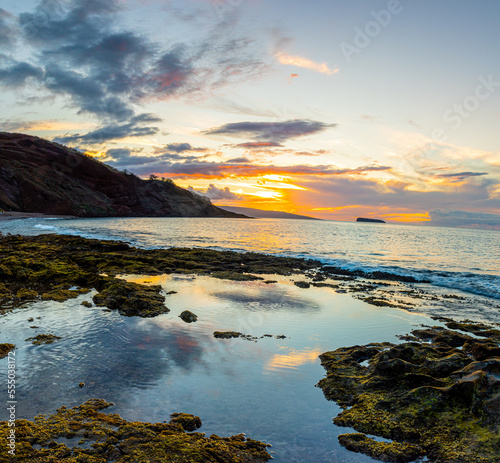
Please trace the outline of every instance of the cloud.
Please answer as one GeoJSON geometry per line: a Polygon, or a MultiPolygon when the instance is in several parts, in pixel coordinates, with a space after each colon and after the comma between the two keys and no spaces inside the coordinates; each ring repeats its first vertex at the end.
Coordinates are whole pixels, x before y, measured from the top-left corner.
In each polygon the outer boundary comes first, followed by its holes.
{"type": "MultiPolygon", "coordinates": [[[[333,69],[329,68],[326,63],[317,63],[307,58],[295,55],[290,55],[286,53],[282,52],[276,52],[275,57],[279,63],[286,65],[291,65],[311,70],[320,73],[331,75],[335,74],[339,72],[339,68],[333,69]]],[[[296,77],[297,75],[292,74],[292,77],[296,77]]]]}
{"type": "Polygon", "coordinates": [[[155,167],[158,169],[153,172],[149,170],[151,167],[133,170],[137,175],[148,175],[151,173],[163,173],[168,176],[181,179],[196,178],[203,178],[208,179],[212,178],[245,177],[251,177],[270,174],[286,176],[335,176],[348,174],[361,175],[367,172],[390,170],[392,168],[385,166],[368,166],[351,169],[339,169],[333,166],[310,166],[306,165],[286,166],[264,166],[251,164],[231,163],[228,162],[222,163],[202,161],[193,161],[195,162],[173,163],[166,162],[158,163],[155,167]]]}
{"type": "Polygon", "coordinates": [[[237,36],[237,28],[228,29],[231,25],[221,18],[218,27],[210,28],[195,40],[163,42],[152,36],[134,31],[120,23],[124,3],[120,0],[68,0],[64,3],[41,0],[33,11],[20,14],[17,20],[20,27],[15,30],[6,26],[12,15],[0,9],[0,43],[5,44],[17,39],[24,47],[23,60],[19,61],[15,52],[12,56],[0,55],[0,86],[22,88],[33,81],[39,91],[44,91],[51,95],[65,98],[67,106],[74,108],[80,114],[94,115],[103,125],[97,132],[76,135],[74,139],[83,142],[119,138],[125,136],[128,128],[131,137],[154,133],[154,128],[136,127],[137,106],[181,96],[192,98],[210,93],[223,86],[260,77],[267,69],[260,42],[237,36]]]}
{"type": "Polygon", "coordinates": [[[325,130],[328,128],[337,126],[334,124],[328,124],[317,121],[296,119],[280,122],[246,122],[230,123],[203,132],[208,135],[224,135],[242,138],[250,138],[256,141],[272,142],[277,143],[303,136],[315,134],[325,130]]]}
{"type": "Polygon", "coordinates": [[[204,196],[208,198],[213,201],[222,200],[241,200],[242,198],[241,196],[231,192],[229,187],[222,188],[218,188],[213,184],[209,184],[209,187],[205,190],[199,190],[195,189],[190,186],[188,189],[193,192],[204,196]]]}
{"type": "Polygon", "coordinates": [[[160,122],[160,119],[150,114],[142,114],[131,118],[129,123],[121,124],[112,124],[102,127],[83,135],[78,134],[65,136],[56,138],[55,141],[66,144],[71,143],[79,143],[98,144],[107,142],[113,140],[117,140],[129,137],[137,137],[154,135],[159,132],[160,128],[153,126],[144,126],[144,124],[151,123],[160,122]]]}
{"type": "Polygon", "coordinates": [[[206,151],[206,148],[196,148],[192,147],[189,143],[171,143],[173,144],[168,144],[163,148],[166,150],[170,152],[180,153],[186,151],[206,151]]]}
{"type": "Polygon", "coordinates": [[[443,174],[435,175],[436,178],[450,178],[456,181],[461,181],[466,179],[467,178],[488,175],[488,173],[484,172],[461,172],[459,173],[455,173],[443,174]]]}
{"type": "Polygon", "coordinates": [[[243,143],[235,145],[237,147],[249,149],[258,149],[276,147],[282,147],[283,145],[279,143],[275,142],[245,142],[247,143],[243,143]]]}
{"type": "Polygon", "coordinates": [[[430,213],[433,225],[437,225],[457,227],[476,228],[488,228],[500,230],[500,215],[480,212],[472,212],[460,210],[441,210],[437,209],[430,211],[430,213]]]}
{"type": "Polygon", "coordinates": [[[26,62],[14,62],[10,60],[10,64],[0,68],[0,82],[5,86],[9,88],[21,88],[25,86],[30,79],[37,80],[41,79],[43,77],[44,73],[43,69],[32,65],[26,62]]]}
{"type": "Polygon", "coordinates": [[[0,47],[4,50],[14,45],[16,32],[15,17],[4,9],[0,8],[0,47]]]}
{"type": "Polygon", "coordinates": [[[232,164],[230,163],[236,164],[245,163],[249,163],[251,162],[250,159],[249,159],[245,157],[236,157],[238,158],[233,158],[226,161],[226,163],[232,164]]]}

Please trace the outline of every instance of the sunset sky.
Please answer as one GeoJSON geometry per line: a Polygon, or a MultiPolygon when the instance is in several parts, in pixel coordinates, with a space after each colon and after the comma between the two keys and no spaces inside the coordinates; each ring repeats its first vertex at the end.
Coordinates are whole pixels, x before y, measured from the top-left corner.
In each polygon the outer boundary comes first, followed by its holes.
{"type": "Polygon", "coordinates": [[[351,0],[176,0],[2,0],[0,10],[0,130],[38,135],[82,150],[117,168],[147,177],[151,174],[172,178],[179,186],[190,187],[211,198],[214,204],[285,211],[333,220],[352,220],[360,216],[382,218],[388,221],[500,229],[500,2],[496,0],[477,2],[461,0],[351,0]]]}

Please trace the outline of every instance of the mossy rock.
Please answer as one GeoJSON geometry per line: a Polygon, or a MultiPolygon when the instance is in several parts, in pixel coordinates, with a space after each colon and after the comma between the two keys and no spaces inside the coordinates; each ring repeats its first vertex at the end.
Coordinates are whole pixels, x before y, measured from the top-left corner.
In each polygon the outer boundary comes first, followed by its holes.
{"type": "Polygon", "coordinates": [[[485,350],[475,349],[480,354],[476,359],[466,351],[466,346],[481,345],[500,346],[500,338],[491,327],[474,327],[467,324],[467,331],[476,334],[478,330],[491,334],[488,339],[473,338],[467,334],[439,327],[412,330],[411,341],[398,345],[383,343],[341,348],[319,356],[328,376],[317,383],[327,399],[336,401],[344,410],[333,420],[336,425],[354,428],[358,433],[339,436],[340,443],[350,450],[363,453],[382,461],[407,462],[421,456],[440,463],[464,462],[498,463],[498,449],[500,445],[500,382],[497,378],[500,371],[500,359],[495,356],[483,360],[485,350]],[[393,442],[377,442],[366,435],[389,439],[393,442]]]}
{"type": "Polygon", "coordinates": [[[26,341],[30,342],[34,345],[51,344],[56,341],[62,339],[61,337],[51,334],[41,334],[36,336],[32,337],[26,339],[26,341]]]}
{"type": "MultiPolygon", "coordinates": [[[[72,408],[60,407],[54,415],[41,415],[32,420],[20,419],[16,420],[16,454],[15,461],[25,463],[33,462],[44,463],[66,462],[71,463],[106,463],[110,461],[117,463],[153,462],[206,463],[259,463],[268,461],[271,457],[266,450],[266,444],[250,439],[246,439],[242,434],[226,438],[214,435],[208,438],[204,434],[196,432],[188,433],[186,429],[194,431],[201,426],[201,420],[196,416],[185,414],[173,414],[170,423],[151,423],[126,421],[117,414],[107,414],[102,412],[114,404],[98,399],[92,399],[77,407],[72,408]],[[56,441],[61,438],[72,439],[78,436],[84,436],[79,444],[71,447],[56,441]]],[[[8,422],[4,421],[0,423],[0,455],[8,455],[7,436],[9,431],[8,422]]]]}
{"type": "Polygon", "coordinates": [[[38,293],[31,289],[23,288],[18,291],[17,290],[16,297],[20,300],[33,300],[37,298],[38,297],[38,293]]]}
{"type": "Polygon", "coordinates": [[[370,438],[361,433],[352,433],[348,434],[343,434],[338,437],[340,444],[350,451],[366,454],[371,457],[385,462],[402,463],[408,463],[413,461],[420,457],[424,454],[423,450],[419,447],[411,444],[395,442],[380,442],[370,438]]]}
{"type": "Polygon", "coordinates": [[[83,294],[90,292],[90,289],[67,290],[61,289],[55,289],[55,290],[42,294],[42,300],[50,300],[60,302],[64,302],[70,299],[75,298],[83,294]]]}
{"type": "Polygon", "coordinates": [[[164,305],[165,297],[160,294],[162,290],[161,286],[156,285],[152,286],[136,284],[117,279],[113,279],[110,284],[93,297],[93,302],[98,306],[105,306],[112,310],[116,310],[122,315],[131,317],[138,316],[148,318],[154,317],[158,315],[168,313],[169,309],[164,305]]]}
{"type": "Polygon", "coordinates": [[[7,343],[2,343],[4,344],[0,344],[0,359],[1,359],[5,358],[8,354],[10,352],[14,350],[15,349],[15,345],[7,343]]]}
{"type": "Polygon", "coordinates": [[[187,323],[191,323],[196,322],[198,318],[197,315],[187,310],[184,310],[179,316],[183,321],[187,323]]]}
{"type": "Polygon", "coordinates": [[[7,288],[5,284],[1,283],[0,284],[0,300],[8,300],[12,299],[13,296],[12,291],[11,291],[7,288]]]}

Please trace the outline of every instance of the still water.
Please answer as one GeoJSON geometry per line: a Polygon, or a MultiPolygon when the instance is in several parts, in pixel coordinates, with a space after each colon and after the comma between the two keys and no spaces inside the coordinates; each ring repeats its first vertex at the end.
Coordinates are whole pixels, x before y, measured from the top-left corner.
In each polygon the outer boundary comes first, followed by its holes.
{"type": "MultiPolygon", "coordinates": [[[[299,289],[287,278],[281,277],[278,284],[221,281],[206,277],[170,275],[160,277],[130,278],[134,281],[161,284],[168,291],[178,292],[167,296],[166,304],[172,312],[152,319],[128,318],[95,307],[90,309],[80,306],[83,300],[91,301],[93,292],[66,303],[44,302],[33,303],[0,317],[0,340],[17,344],[18,417],[32,418],[35,414],[52,412],[61,405],[73,406],[93,397],[103,398],[116,404],[111,410],[130,420],[159,422],[168,419],[171,413],[180,411],[199,415],[204,423],[200,431],[224,436],[244,432],[250,437],[272,443],[275,461],[285,463],[313,461],[347,463],[374,461],[368,457],[348,452],[338,445],[337,435],[351,430],[334,426],[331,419],[340,411],[335,403],[327,401],[315,384],[325,375],[317,357],[321,353],[338,347],[384,341],[399,342],[394,335],[408,332],[417,324],[430,322],[428,318],[396,309],[374,307],[327,288],[299,289]],[[215,330],[237,330],[254,336],[286,334],[286,339],[264,338],[254,342],[241,339],[222,340],[212,337],[215,330]],[[63,338],[51,345],[33,346],[24,339],[42,333],[51,333],[63,338]],[[198,323],[186,324],[178,316],[186,308],[198,315],[198,323]]],[[[3,371],[6,362],[4,358],[0,363],[3,371]]],[[[5,419],[3,409],[0,418],[5,419]]]]}

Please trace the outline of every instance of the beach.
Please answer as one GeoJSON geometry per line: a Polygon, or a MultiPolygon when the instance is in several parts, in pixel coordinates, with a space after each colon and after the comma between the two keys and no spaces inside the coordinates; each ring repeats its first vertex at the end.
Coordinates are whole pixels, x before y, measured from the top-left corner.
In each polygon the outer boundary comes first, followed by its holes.
{"type": "MultiPolygon", "coordinates": [[[[89,240],[75,236],[45,234],[31,237],[10,236],[2,237],[2,256],[11,272],[23,273],[25,280],[21,286],[4,273],[4,298],[1,325],[2,341],[15,345],[19,380],[19,417],[30,419],[40,413],[55,413],[60,406],[75,407],[95,397],[114,404],[109,411],[121,415],[121,419],[153,423],[168,420],[171,413],[183,412],[202,418],[202,432],[233,436],[243,432],[253,439],[274,445],[269,450],[276,461],[291,462],[314,456],[315,461],[372,461],[378,455],[371,445],[353,446],[352,439],[340,446],[338,437],[345,434],[353,424],[332,424],[332,420],[342,409],[326,399],[320,389],[314,387],[326,374],[318,357],[334,350],[377,343],[402,344],[402,337],[423,325],[446,329],[446,319],[432,319],[421,311],[435,294],[426,295],[417,283],[361,277],[332,270],[318,261],[259,254],[199,249],[137,249],[118,241],[89,240]],[[197,316],[197,322],[187,323],[179,317],[185,310],[197,316]],[[238,334],[222,340],[213,335],[217,332],[238,334]]],[[[448,293],[442,302],[461,302],[448,293]]],[[[440,301],[432,300],[435,313],[440,301]]]]}

